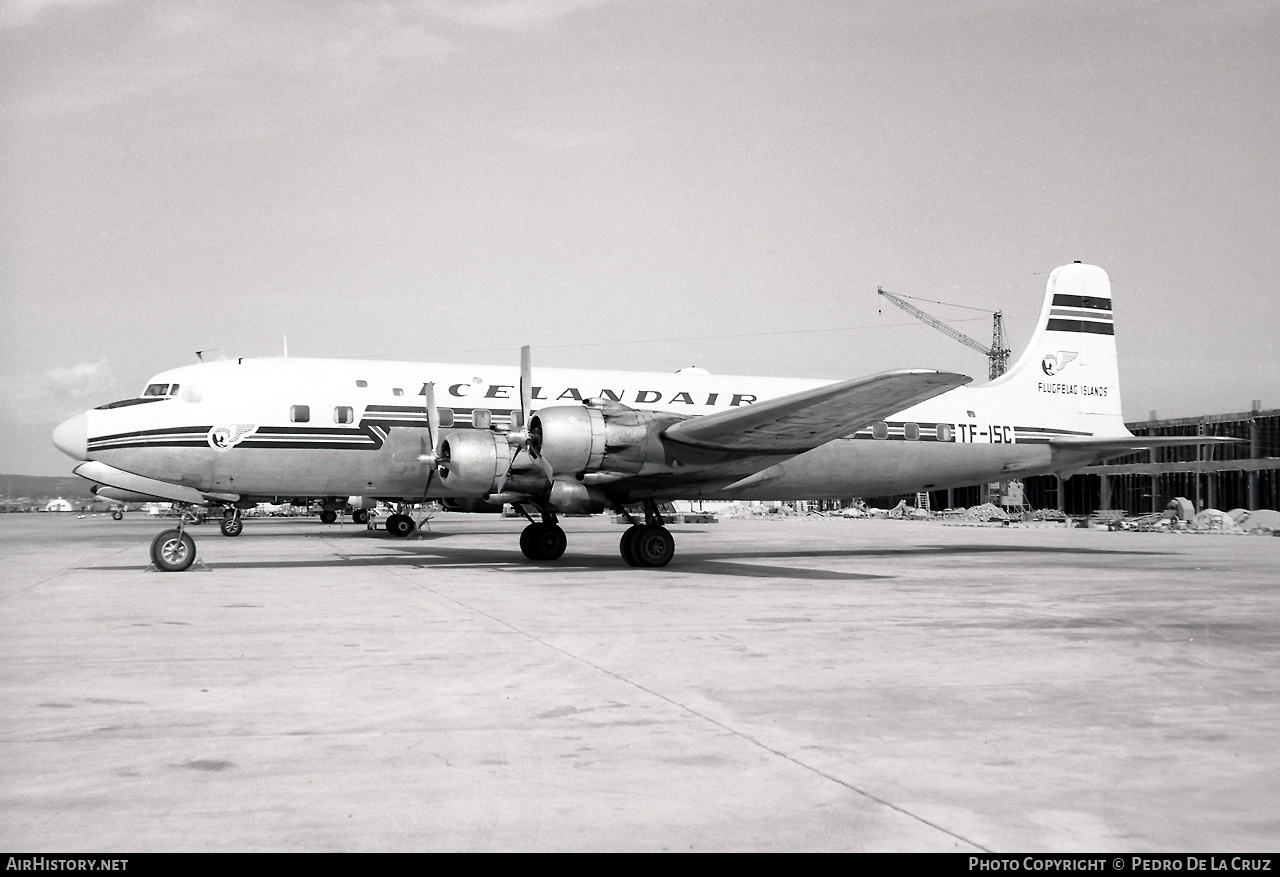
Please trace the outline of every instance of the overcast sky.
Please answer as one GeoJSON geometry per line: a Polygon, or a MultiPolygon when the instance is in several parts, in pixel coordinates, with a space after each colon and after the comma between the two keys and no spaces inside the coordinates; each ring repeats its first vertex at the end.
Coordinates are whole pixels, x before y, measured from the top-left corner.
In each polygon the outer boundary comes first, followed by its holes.
{"type": "MultiPolygon", "coordinates": [[[[893,309],[879,315],[876,288],[1005,312],[1015,357],[1026,345],[1050,269],[1076,259],[1100,265],[1112,276],[1126,418],[1246,410],[1252,398],[1280,408],[1280,2],[750,2],[743,0],[519,0],[507,2],[183,2],[179,0],[18,0],[0,5],[0,472],[64,475],[72,466],[48,441],[54,423],[80,409],[137,393],[153,372],[194,361],[195,349],[221,348],[229,355],[277,355],[287,333],[290,355],[518,362],[518,346],[532,343],[538,364],[843,378],[906,366],[954,369],[985,380],[986,359],[893,309]]],[[[991,340],[988,315],[925,305],[979,340],[991,340]]]]}

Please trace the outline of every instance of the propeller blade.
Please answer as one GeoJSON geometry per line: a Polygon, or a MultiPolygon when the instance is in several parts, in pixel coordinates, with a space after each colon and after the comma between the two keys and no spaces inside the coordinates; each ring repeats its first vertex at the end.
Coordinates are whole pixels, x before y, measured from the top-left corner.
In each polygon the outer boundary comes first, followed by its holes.
{"type": "Polygon", "coordinates": [[[513,447],[528,450],[528,428],[531,415],[532,395],[531,360],[531,349],[528,344],[521,348],[520,374],[519,383],[520,401],[519,424],[515,423],[514,411],[512,427],[508,433],[508,443],[513,447]]]}
{"type": "Polygon", "coordinates": [[[527,431],[529,421],[531,414],[532,397],[531,348],[528,344],[521,348],[520,381],[521,427],[527,431]]]}
{"type": "Polygon", "coordinates": [[[440,428],[440,416],[435,397],[434,388],[434,382],[429,382],[424,385],[425,401],[428,417],[428,436],[434,453],[438,440],[440,428]]]}
{"type": "Polygon", "coordinates": [[[433,382],[426,382],[423,391],[425,397],[424,402],[428,417],[428,430],[427,443],[430,449],[423,448],[423,452],[419,455],[418,460],[428,465],[427,473],[422,498],[423,505],[427,502],[429,492],[437,467],[438,452],[437,443],[439,439],[440,423],[440,417],[436,402],[433,382]]]}

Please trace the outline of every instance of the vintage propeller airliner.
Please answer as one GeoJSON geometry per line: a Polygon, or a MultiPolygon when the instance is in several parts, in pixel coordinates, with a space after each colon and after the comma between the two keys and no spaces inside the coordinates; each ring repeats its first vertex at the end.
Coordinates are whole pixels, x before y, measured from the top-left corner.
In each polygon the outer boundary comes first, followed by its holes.
{"type": "MultiPolygon", "coordinates": [[[[405,537],[416,528],[408,512],[416,504],[438,499],[455,508],[495,510],[509,502],[529,520],[519,546],[532,560],[555,560],[568,544],[557,516],[616,509],[634,523],[621,538],[620,554],[630,566],[663,567],[673,558],[675,543],[657,503],[677,499],[815,499],[907,493],[1050,473],[1067,477],[1089,463],[1155,444],[1187,444],[1187,439],[1133,437],[1122,422],[1110,282],[1103,269],[1077,262],[1052,271],[1037,328],[1022,357],[1007,373],[985,385],[969,388],[967,376],[927,370],[901,370],[833,383],[817,380],[713,375],[699,369],[654,373],[532,368],[527,346],[518,366],[286,358],[225,360],[181,367],[153,376],[142,395],[77,414],[54,429],[54,445],[81,463],[73,470],[114,499],[159,499],[223,509],[222,533],[231,537],[241,532],[240,510],[281,498],[320,499],[326,523],[350,503],[359,522],[379,499],[401,509],[387,519],[387,531],[405,537]],[[637,504],[644,509],[643,523],[630,516],[637,504]]],[[[181,525],[155,537],[151,559],[162,570],[186,570],[195,559],[195,544],[181,525]]]]}

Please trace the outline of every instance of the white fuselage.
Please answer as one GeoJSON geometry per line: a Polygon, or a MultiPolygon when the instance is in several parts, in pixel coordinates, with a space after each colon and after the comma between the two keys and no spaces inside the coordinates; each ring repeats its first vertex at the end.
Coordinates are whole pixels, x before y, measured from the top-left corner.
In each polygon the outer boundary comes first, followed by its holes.
{"type": "MultiPolygon", "coordinates": [[[[424,385],[433,382],[445,432],[468,429],[507,430],[519,405],[519,369],[513,366],[344,360],[246,359],[192,365],[160,373],[150,383],[179,387],[154,401],[87,412],[88,456],[118,469],[209,493],[250,497],[314,497],[359,495],[418,499],[423,496],[428,466],[421,458],[429,450],[424,385]]],[[[759,466],[742,471],[736,485],[694,483],[660,492],[664,496],[776,499],[881,495],[972,484],[1053,470],[1050,436],[1099,434],[1097,417],[1016,405],[996,386],[959,388],[904,410],[878,424],[756,472],[759,466]]],[[[533,372],[533,411],[600,397],[635,408],[695,417],[744,406],[830,383],[823,380],[717,375],[696,371],[656,373],[540,368],[533,372]]],[[[454,495],[436,478],[427,495],[434,497],[454,495]]]]}

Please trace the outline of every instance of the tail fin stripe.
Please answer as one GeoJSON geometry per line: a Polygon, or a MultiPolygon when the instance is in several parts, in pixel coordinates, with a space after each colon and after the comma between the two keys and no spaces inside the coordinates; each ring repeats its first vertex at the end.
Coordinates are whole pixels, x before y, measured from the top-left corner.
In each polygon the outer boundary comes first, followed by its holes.
{"type": "Polygon", "coordinates": [[[1098,320],[1109,322],[1114,318],[1111,311],[1093,311],[1085,309],[1052,307],[1050,312],[1050,316],[1088,319],[1098,320]]]}
{"type": "Polygon", "coordinates": [[[1110,311],[1112,307],[1111,299],[1093,296],[1084,296],[1065,294],[1054,294],[1052,302],[1053,306],[1085,308],[1110,311]]]}
{"type": "Polygon", "coordinates": [[[1114,335],[1114,325],[1110,323],[1105,323],[1077,320],[1050,319],[1047,324],[1046,329],[1050,331],[1072,332],[1090,334],[1114,335]]]}

